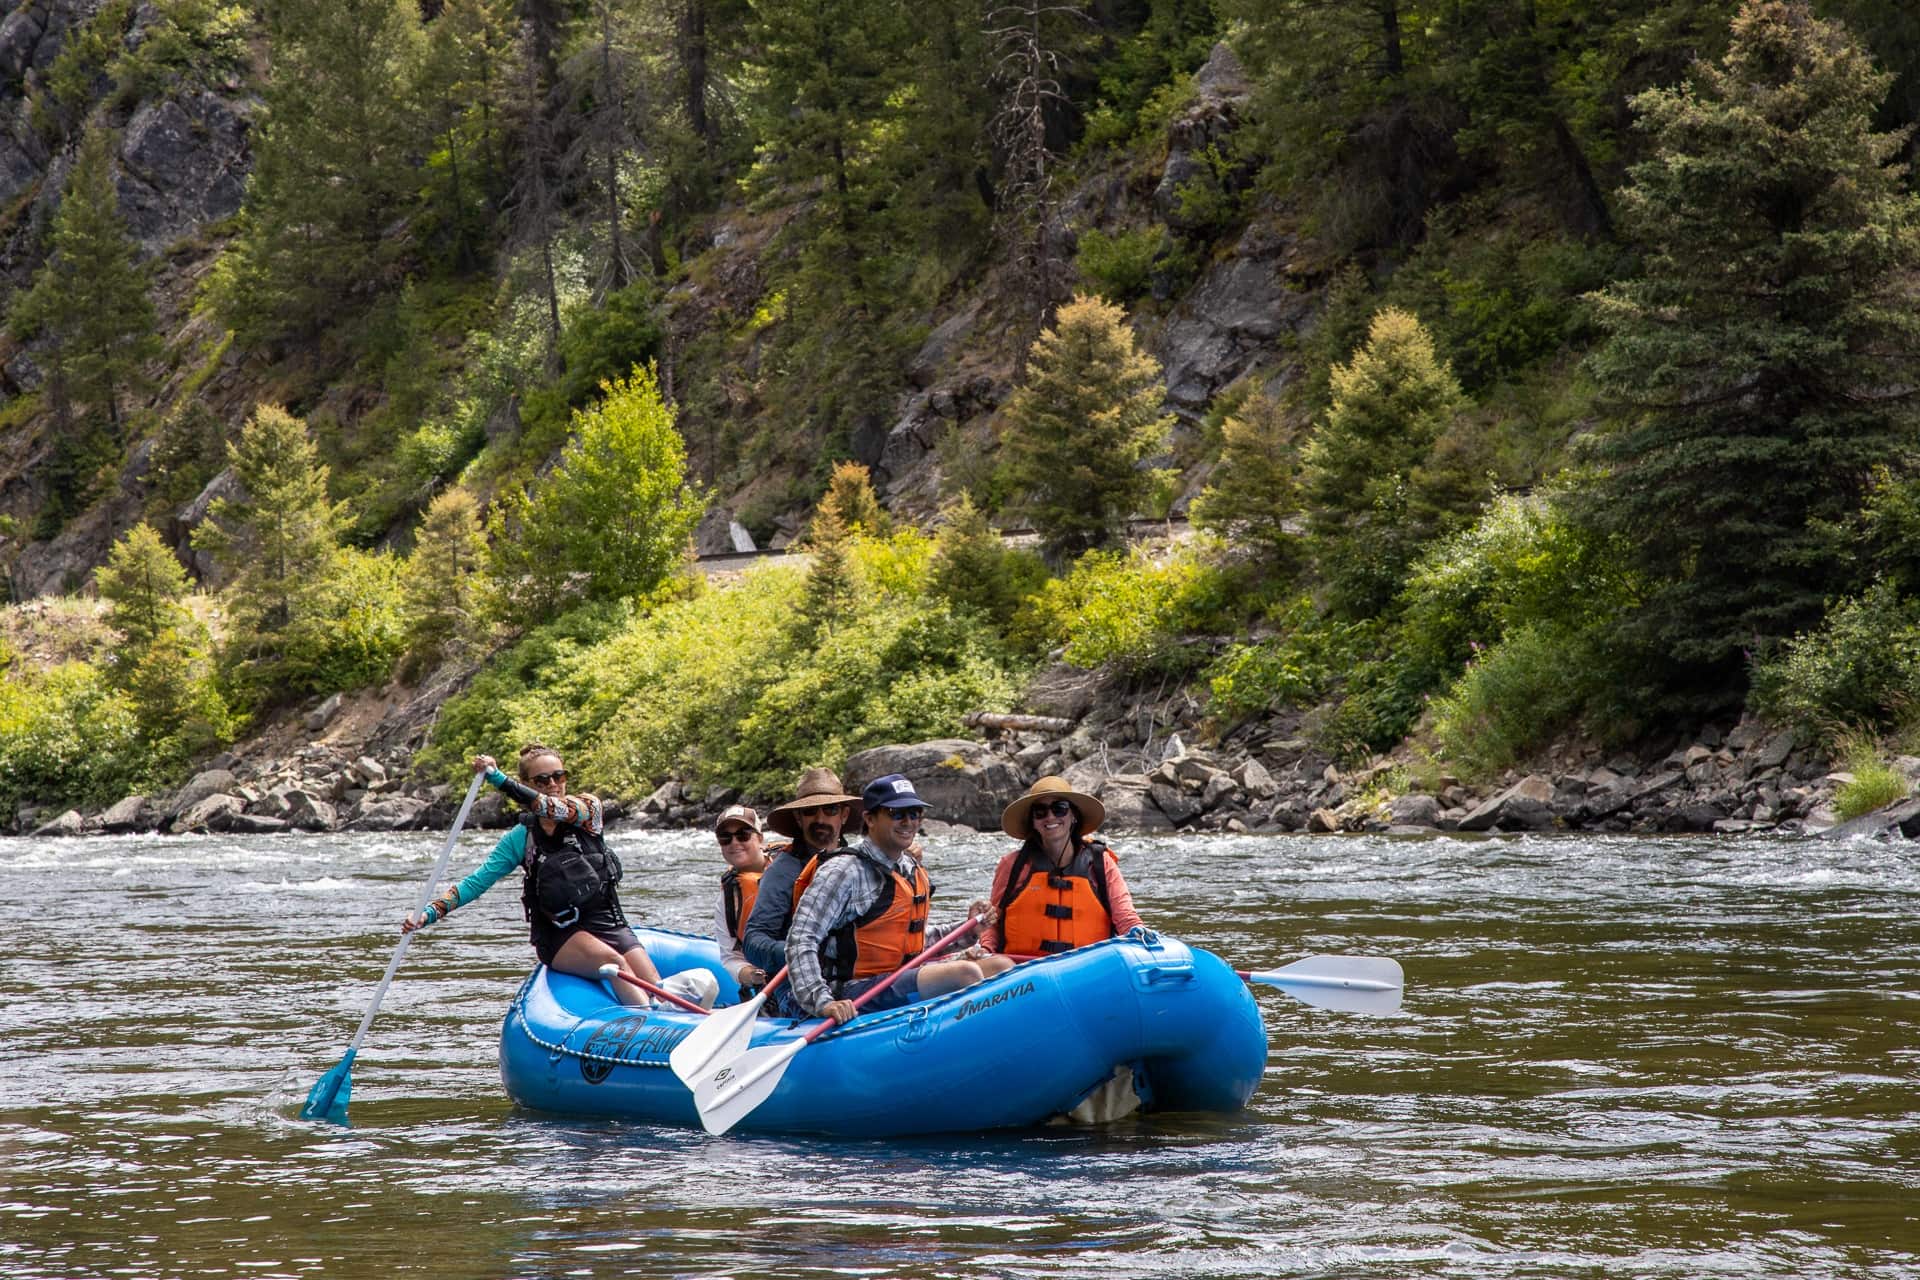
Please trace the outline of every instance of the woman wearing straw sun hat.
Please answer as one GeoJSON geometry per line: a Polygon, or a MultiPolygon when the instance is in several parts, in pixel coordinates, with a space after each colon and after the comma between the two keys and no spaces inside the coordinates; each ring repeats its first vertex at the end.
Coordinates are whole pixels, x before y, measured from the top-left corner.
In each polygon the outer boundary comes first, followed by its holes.
{"type": "Polygon", "coordinates": [[[1112,849],[1102,840],[1090,838],[1106,817],[1099,799],[1076,791],[1061,777],[1043,776],[1003,811],[1003,832],[1023,843],[999,860],[990,899],[999,909],[998,924],[982,935],[982,946],[1016,956],[1052,954],[1128,932],[1142,923],[1112,849]]]}

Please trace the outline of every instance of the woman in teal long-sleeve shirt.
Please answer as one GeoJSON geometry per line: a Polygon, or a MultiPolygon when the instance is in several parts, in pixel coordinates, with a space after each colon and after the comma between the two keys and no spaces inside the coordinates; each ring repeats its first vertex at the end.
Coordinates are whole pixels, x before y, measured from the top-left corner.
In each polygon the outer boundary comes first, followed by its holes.
{"type": "MultiPolygon", "coordinates": [[[[526,810],[519,824],[503,836],[482,865],[402,924],[402,932],[411,932],[444,918],[457,907],[472,902],[515,868],[526,871],[522,897],[530,927],[530,940],[540,960],[554,970],[589,978],[603,977],[603,966],[616,965],[634,977],[658,985],[661,978],[621,909],[615,888],[619,875],[619,861],[604,847],[602,806],[592,795],[567,795],[567,773],[557,752],[534,743],[519,752],[518,781],[504,775],[490,756],[476,756],[472,767],[526,810]]],[[[611,988],[623,1003],[646,1005],[649,998],[630,982],[614,981],[611,988]]]]}

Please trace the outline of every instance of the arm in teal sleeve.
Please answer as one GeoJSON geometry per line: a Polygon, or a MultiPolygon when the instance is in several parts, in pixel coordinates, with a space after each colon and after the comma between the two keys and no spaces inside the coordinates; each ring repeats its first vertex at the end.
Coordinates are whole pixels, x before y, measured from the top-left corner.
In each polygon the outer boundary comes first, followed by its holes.
{"type": "Polygon", "coordinates": [[[482,865],[454,886],[450,895],[437,899],[425,909],[426,923],[431,924],[442,918],[456,907],[472,902],[504,876],[520,866],[524,857],[527,834],[525,827],[517,825],[503,835],[482,865]]]}

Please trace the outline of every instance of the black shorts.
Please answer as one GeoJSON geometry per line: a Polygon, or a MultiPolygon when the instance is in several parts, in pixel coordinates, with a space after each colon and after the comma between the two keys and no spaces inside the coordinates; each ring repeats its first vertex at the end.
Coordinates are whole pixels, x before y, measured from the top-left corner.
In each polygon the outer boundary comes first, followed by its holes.
{"type": "Polygon", "coordinates": [[[642,945],[622,914],[614,910],[600,908],[586,911],[578,922],[563,928],[536,914],[530,924],[530,941],[541,962],[550,966],[561,947],[577,933],[586,932],[606,943],[622,955],[642,945]]]}

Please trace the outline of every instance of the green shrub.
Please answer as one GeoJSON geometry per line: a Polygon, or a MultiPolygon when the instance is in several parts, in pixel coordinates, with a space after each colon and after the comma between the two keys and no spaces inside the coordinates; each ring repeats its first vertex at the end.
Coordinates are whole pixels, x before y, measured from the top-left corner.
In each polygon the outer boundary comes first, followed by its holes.
{"type": "Polygon", "coordinates": [[[1910,788],[1905,777],[1882,758],[1873,740],[1862,734],[1844,740],[1842,752],[1847,772],[1853,775],[1852,780],[1841,785],[1835,795],[1836,813],[1845,821],[1876,811],[1906,797],[1910,788]]]}
{"type": "Polygon", "coordinates": [[[1273,639],[1232,645],[1208,666],[1204,674],[1211,692],[1210,708],[1217,719],[1237,719],[1285,706],[1303,706],[1318,698],[1366,660],[1377,645],[1381,627],[1375,622],[1350,623],[1316,614],[1310,597],[1300,594],[1269,610],[1268,618],[1281,632],[1273,639]]]}
{"type": "Polygon", "coordinates": [[[944,512],[946,522],[938,533],[930,566],[929,587],[956,609],[975,611],[1001,629],[1008,627],[1026,597],[1042,589],[1048,578],[1041,559],[1030,551],[1007,547],[970,498],[964,495],[944,512]]]}
{"type": "Polygon", "coordinates": [[[56,805],[102,805],[123,797],[140,781],[148,764],[146,751],[138,737],[134,709],[128,697],[111,689],[100,672],[84,662],[70,662],[37,673],[14,665],[0,682],[0,810],[10,818],[19,804],[27,802],[56,805]]]}
{"type": "Polygon", "coordinates": [[[1464,775],[1483,778],[1497,773],[1565,727],[1585,706],[1588,688],[1581,672],[1591,666],[1584,661],[1581,638],[1548,628],[1528,626],[1510,634],[1492,648],[1483,652],[1433,705],[1433,729],[1444,758],[1456,763],[1464,775]]]}
{"type": "Polygon", "coordinates": [[[1164,240],[1163,232],[1151,226],[1111,234],[1096,228],[1087,230],[1079,237],[1076,264],[1080,274],[1101,296],[1118,305],[1127,305],[1145,295],[1149,290],[1155,259],[1164,240]]]}
{"type": "Polygon", "coordinates": [[[1764,717],[1831,737],[1843,726],[1889,726],[1911,717],[1920,694],[1920,602],[1901,596],[1889,582],[1880,581],[1861,595],[1835,603],[1818,629],[1798,635],[1758,665],[1754,673],[1751,702],[1764,717]]]}
{"type": "Polygon", "coordinates": [[[1039,642],[1037,647],[1061,646],[1066,662],[1087,668],[1111,664],[1131,674],[1192,671],[1206,656],[1205,649],[1190,643],[1192,637],[1225,631],[1238,622],[1232,576],[1205,560],[1203,549],[1188,547],[1160,557],[1140,548],[1130,552],[1092,552],[1081,557],[1064,578],[1031,597],[1013,626],[1017,635],[1039,642]]]}
{"type": "Polygon", "coordinates": [[[323,580],[312,585],[308,611],[288,627],[275,677],[286,691],[299,695],[326,694],[385,682],[405,647],[407,630],[401,562],[389,553],[342,548],[323,580]]]}

